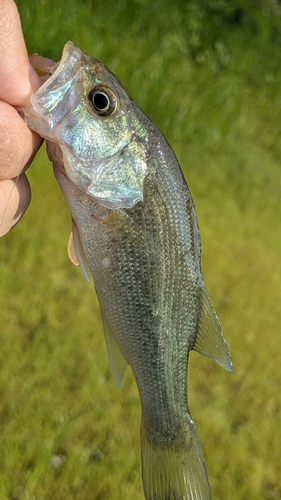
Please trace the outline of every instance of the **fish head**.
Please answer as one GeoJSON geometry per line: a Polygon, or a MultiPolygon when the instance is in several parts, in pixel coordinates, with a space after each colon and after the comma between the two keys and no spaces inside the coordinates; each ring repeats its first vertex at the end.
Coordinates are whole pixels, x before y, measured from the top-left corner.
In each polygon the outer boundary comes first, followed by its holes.
{"type": "Polygon", "coordinates": [[[144,181],[148,171],[146,155],[147,131],[134,103],[115,75],[98,60],[85,54],[72,42],[67,42],[64,48],[61,61],[54,66],[52,75],[31,98],[31,105],[23,110],[27,125],[49,141],[58,145],[61,151],[65,176],[77,187],[106,207],[111,208],[131,208],[139,201],[143,200],[144,181]]]}

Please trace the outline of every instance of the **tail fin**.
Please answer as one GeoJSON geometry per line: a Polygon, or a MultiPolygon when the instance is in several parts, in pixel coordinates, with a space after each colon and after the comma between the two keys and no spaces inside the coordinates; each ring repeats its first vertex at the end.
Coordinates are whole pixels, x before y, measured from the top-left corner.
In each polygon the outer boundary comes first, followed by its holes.
{"type": "Polygon", "coordinates": [[[205,461],[196,428],[192,420],[190,420],[189,427],[186,437],[186,441],[179,444],[167,444],[167,442],[158,442],[150,440],[142,423],[141,429],[141,438],[143,474],[143,485],[146,500],[211,500],[211,491],[205,461]]]}

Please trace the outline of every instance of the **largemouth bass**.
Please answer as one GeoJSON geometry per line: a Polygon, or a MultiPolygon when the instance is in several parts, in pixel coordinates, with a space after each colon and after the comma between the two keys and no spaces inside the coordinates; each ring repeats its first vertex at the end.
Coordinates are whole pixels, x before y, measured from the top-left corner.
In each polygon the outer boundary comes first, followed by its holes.
{"type": "Polygon", "coordinates": [[[24,110],[28,126],[47,139],[48,155],[54,166],[54,171],[70,210],[73,223],[73,237],[70,241],[70,253],[79,263],[87,278],[92,273],[102,313],[109,363],[119,389],[127,363],[131,366],[138,388],[142,408],[141,433],[142,473],[145,498],[149,500],[210,500],[211,492],[205,462],[196,428],[189,411],[187,393],[187,373],[189,352],[193,349],[217,362],[228,370],[233,371],[232,361],[216,314],[212,306],[202,277],[200,264],[201,250],[199,230],[193,201],[174,153],[162,134],[133,101],[116,77],[101,62],[81,52],[71,41],[64,48],[61,61],[53,69],[53,74],[31,98],[31,105],[24,110]]]}

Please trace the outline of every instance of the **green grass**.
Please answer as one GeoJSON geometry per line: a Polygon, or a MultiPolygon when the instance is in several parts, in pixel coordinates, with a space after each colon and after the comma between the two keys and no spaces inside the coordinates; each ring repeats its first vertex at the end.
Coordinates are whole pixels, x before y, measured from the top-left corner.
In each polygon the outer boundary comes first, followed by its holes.
{"type": "MultiPolygon", "coordinates": [[[[219,315],[234,360],[235,372],[232,376],[210,361],[192,352],[190,367],[190,407],[199,432],[206,457],[214,500],[279,500],[281,496],[280,468],[281,418],[281,354],[280,350],[281,298],[280,256],[281,252],[281,182],[280,169],[281,147],[281,65],[280,46],[281,18],[271,2],[232,2],[244,14],[236,25],[224,1],[164,2],[137,1],[63,2],[20,0],[18,4],[29,49],[58,60],[65,40],[72,39],[85,51],[102,60],[116,73],[134,98],[166,135],[177,153],[195,201],[203,240],[203,273],[214,305],[219,315]]],[[[120,500],[143,499],[140,468],[139,429],[140,412],[138,396],[131,372],[126,373],[122,391],[118,393],[108,367],[99,309],[93,286],[86,283],[80,271],[68,262],[66,248],[71,219],[42,148],[29,171],[34,200],[23,220],[0,244],[1,305],[0,396],[0,500],[120,500]],[[52,465],[53,456],[59,456],[62,462],[57,468],[52,465]]]]}

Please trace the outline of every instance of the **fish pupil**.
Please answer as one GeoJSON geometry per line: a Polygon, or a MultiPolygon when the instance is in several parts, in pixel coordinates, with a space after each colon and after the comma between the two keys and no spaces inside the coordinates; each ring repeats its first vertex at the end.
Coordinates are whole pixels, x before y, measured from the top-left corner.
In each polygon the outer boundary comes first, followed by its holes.
{"type": "Polygon", "coordinates": [[[96,109],[98,110],[105,111],[109,105],[109,100],[107,96],[104,93],[98,92],[93,96],[93,103],[96,109]]]}

